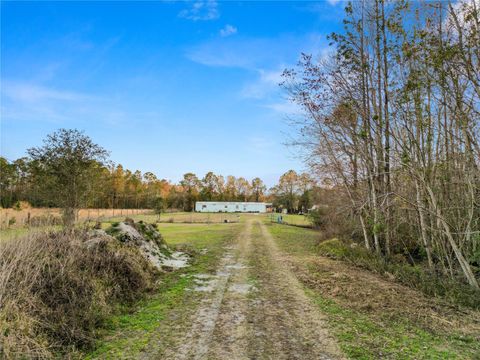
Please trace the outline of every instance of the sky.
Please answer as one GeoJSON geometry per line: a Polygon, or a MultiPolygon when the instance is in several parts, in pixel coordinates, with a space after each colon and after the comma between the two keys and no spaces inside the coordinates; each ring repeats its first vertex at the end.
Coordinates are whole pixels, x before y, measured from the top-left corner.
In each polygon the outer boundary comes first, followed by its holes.
{"type": "Polygon", "coordinates": [[[320,56],[328,51],[327,35],[340,29],[343,11],[342,1],[334,0],[315,2],[276,2],[270,1],[226,2],[208,1],[120,1],[84,2],[1,1],[1,105],[0,154],[10,160],[25,156],[27,148],[40,145],[46,135],[60,128],[75,128],[81,130],[110,152],[111,160],[131,170],[151,171],[161,178],[177,181],[187,172],[193,172],[201,177],[209,171],[224,175],[244,176],[249,179],[259,176],[271,187],[280,175],[290,169],[301,171],[306,169],[293,149],[285,145],[293,131],[288,119],[299,114],[279,85],[283,69],[294,66],[302,52],[320,56]]]}

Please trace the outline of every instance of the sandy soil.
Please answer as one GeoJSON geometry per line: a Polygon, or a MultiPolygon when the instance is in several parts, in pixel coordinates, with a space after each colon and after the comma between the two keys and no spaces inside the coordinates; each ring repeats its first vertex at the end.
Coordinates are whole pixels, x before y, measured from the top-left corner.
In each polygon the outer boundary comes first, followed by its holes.
{"type": "Polygon", "coordinates": [[[204,297],[182,331],[178,331],[178,338],[160,358],[164,359],[339,359],[343,357],[337,345],[326,329],[323,316],[305,295],[300,284],[290,270],[282,262],[280,253],[275,243],[263,224],[255,220],[248,220],[243,231],[234,245],[226,250],[216,274],[212,276],[199,274],[196,279],[198,286],[191,290],[205,293],[204,297]]]}

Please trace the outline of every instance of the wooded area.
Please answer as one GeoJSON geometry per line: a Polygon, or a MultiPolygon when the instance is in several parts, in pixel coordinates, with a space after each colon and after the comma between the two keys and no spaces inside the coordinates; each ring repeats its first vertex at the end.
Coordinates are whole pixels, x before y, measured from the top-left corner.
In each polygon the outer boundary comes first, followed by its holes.
{"type": "Polygon", "coordinates": [[[202,178],[191,172],[184,174],[183,179],[176,184],[164,179],[160,179],[151,172],[130,171],[121,165],[113,165],[107,161],[108,153],[98,145],[94,144],[90,138],[77,130],[60,129],[47,137],[44,141],[44,146],[27,150],[30,156],[10,162],[0,156],[0,205],[5,208],[19,207],[21,202],[26,202],[35,207],[60,207],[66,209],[93,208],[154,209],[159,212],[169,209],[192,211],[196,201],[272,201],[278,209],[286,208],[290,212],[307,211],[317,200],[318,187],[307,173],[298,174],[293,170],[288,171],[280,177],[278,184],[268,190],[262,179],[256,177],[249,181],[243,177],[217,175],[210,171],[202,178]]]}
{"type": "Polygon", "coordinates": [[[368,249],[389,260],[400,254],[425,260],[430,269],[454,278],[462,278],[475,288],[479,288],[480,248],[480,136],[480,14],[478,1],[443,2],[385,1],[384,0],[350,2],[347,7],[343,33],[329,36],[335,50],[319,60],[304,53],[297,67],[285,71],[283,86],[306,115],[295,122],[300,135],[294,143],[309,150],[307,160],[316,175],[342,196],[344,201],[335,200],[331,210],[337,214],[337,232],[355,236],[368,249]]]}

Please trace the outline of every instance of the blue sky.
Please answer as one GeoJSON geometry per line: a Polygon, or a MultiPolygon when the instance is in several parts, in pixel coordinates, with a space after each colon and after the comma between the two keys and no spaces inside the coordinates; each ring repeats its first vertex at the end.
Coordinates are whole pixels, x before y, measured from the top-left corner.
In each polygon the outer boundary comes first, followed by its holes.
{"type": "Polygon", "coordinates": [[[284,144],[291,130],[286,119],[297,111],[278,86],[282,70],[295,64],[301,51],[321,56],[328,50],[327,34],[339,30],[343,9],[342,2],[332,0],[321,2],[218,2],[214,1],[84,2],[1,2],[1,154],[11,160],[25,155],[26,148],[40,144],[45,135],[61,127],[81,129],[109,151],[113,161],[133,170],[152,171],[159,177],[178,181],[184,173],[191,171],[201,176],[210,170],[220,174],[251,177],[260,176],[271,186],[288,169],[303,170],[304,166],[284,144]]]}

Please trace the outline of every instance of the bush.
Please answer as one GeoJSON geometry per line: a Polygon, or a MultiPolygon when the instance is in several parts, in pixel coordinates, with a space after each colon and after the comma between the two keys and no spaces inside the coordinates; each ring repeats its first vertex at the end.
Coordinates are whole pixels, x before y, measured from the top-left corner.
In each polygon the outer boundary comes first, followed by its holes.
{"type": "Polygon", "coordinates": [[[323,255],[348,262],[356,266],[385,275],[393,276],[395,280],[404,285],[417,289],[430,296],[439,296],[453,304],[467,306],[476,309],[480,309],[480,292],[462,281],[463,277],[459,276],[459,279],[452,279],[438,272],[431,271],[419,265],[414,265],[408,264],[403,256],[395,256],[389,263],[383,258],[354,243],[337,239],[334,239],[321,242],[318,246],[318,251],[323,255]]]}
{"type": "Polygon", "coordinates": [[[26,209],[30,209],[32,207],[30,203],[26,201],[18,201],[13,205],[13,209],[18,211],[26,209]]]}
{"type": "Polygon", "coordinates": [[[138,299],[154,286],[156,272],[135,247],[125,246],[108,236],[99,235],[94,238],[85,231],[42,234],[4,243],[0,250],[0,345],[0,358],[48,358],[58,356],[59,349],[67,349],[71,352],[91,346],[97,330],[108,316],[115,310],[115,304],[128,304],[138,299]]]}
{"type": "Polygon", "coordinates": [[[313,225],[316,229],[324,229],[328,222],[327,213],[326,209],[320,208],[316,208],[318,209],[311,210],[308,214],[308,216],[311,221],[313,225]]]}
{"type": "Polygon", "coordinates": [[[11,217],[8,221],[8,225],[9,227],[14,225],[16,223],[16,219],[15,217],[11,217]]]}

